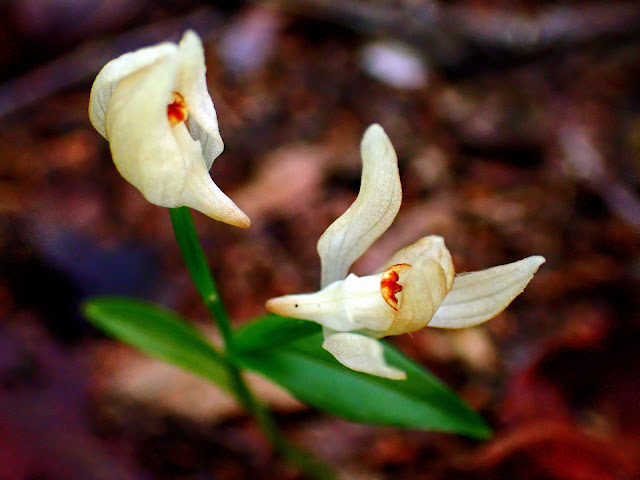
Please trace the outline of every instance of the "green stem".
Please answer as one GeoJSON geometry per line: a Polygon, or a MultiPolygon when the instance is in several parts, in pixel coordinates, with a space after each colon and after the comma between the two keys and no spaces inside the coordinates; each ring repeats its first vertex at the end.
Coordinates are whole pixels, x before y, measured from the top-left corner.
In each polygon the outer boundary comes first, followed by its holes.
{"type": "Polygon", "coordinates": [[[217,325],[227,348],[232,348],[233,340],[229,317],[223,305],[198,238],[190,212],[187,207],[170,208],[169,210],[175,236],[187,268],[199,293],[217,325]]]}
{"type": "MultiPolygon", "coordinates": [[[[189,209],[185,207],[169,209],[175,236],[187,268],[198,291],[219,329],[228,352],[234,352],[234,340],[229,317],[222,302],[197,235],[189,209]]],[[[270,411],[254,396],[246,382],[239,368],[227,357],[226,362],[229,372],[233,389],[238,401],[248,410],[252,413],[270,442],[286,459],[306,473],[309,477],[319,480],[331,480],[336,478],[335,473],[308,453],[301,450],[288,442],[281,434],[270,411]]]]}

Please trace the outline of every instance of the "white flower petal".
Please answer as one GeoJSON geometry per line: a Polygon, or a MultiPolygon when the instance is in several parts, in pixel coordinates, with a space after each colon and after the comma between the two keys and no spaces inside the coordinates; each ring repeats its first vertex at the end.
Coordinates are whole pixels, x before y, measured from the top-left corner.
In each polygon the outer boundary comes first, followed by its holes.
{"type": "Polygon", "coordinates": [[[184,98],[189,110],[188,126],[191,137],[200,142],[207,171],[211,168],[213,161],[222,153],[224,146],[219,130],[215,108],[207,88],[205,59],[203,47],[199,37],[192,31],[187,31],[180,42],[178,56],[179,66],[176,81],[176,89],[184,98]]]}
{"type": "Polygon", "coordinates": [[[387,330],[393,319],[395,312],[385,301],[380,291],[380,275],[361,277],[351,274],[344,280],[336,281],[325,288],[315,293],[295,295],[289,295],[271,299],[266,304],[267,310],[278,315],[303,319],[316,322],[333,330],[343,332],[365,329],[379,334],[387,330]]]}
{"type": "Polygon", "coordinates": [[[363,164],[362,179],[359,195],[349,209],[326,230],[318,242],[318,252],[321,259],[322,269],[321,287],[324,287],[337,280],[345,278],[352,263],[381,235],[385,232],[395,217],[400,207],[402,194],[396,154],[390,141],[383,129],[375,123],[367,129],[361,142],[361,152],[363,164]]]}
{"type": "Polygon", "coordinates": [[[89,113],[93,126],[109,141],[114,163],[124,178],[137,188],[152,204],[167,207],[189,206],[217,220],[241,227],[247,227],[251,224],[248,218],[214,183],[208,173],[213,161],[223,150],[215,110],[206,86],[204,54],[201,42],[195,33],[187,31],[179,45],[165,43],[126,54],[108,63],[99,74],[92,88],[89,113]],[[176,95],[181,99],[188,118],[178,118],[175,124],[169,120],[168,105],[175,101],[176,95]]]}
{"type": "Polygon", "coordinates": [[[188,166],[172,133],[167,116],[167,106],[173,89],[177,66],[175,55],[162,57],[149,66],[142,68],[120,80],[109,100],[106,119],[106,135],[109,140],[114,163],[123,177],[141,191],[147,200],[157,205],[168,207],[179,206],[188,175],[188,166]]]}
{"type": "Polygon", "coordinates": [[[477,272],[467,273],[456,276],[452,290],[447,295],[428,326],[446,328],[462,328],[477,325],[494,317],[504,310],[516,296],[522,292],[545,259],[540,256],[532,256],[510,264],[495,267],[477,272]]]}
{"type": "Polygon", "coordinates": [[[411,332],[421,329],[427,325],[449,291],[446,276],[441,264],[432,258],[424,257],[413,263],[413,266],[400,276],[399,283],[403,288],[399,295],[398,310],[393,322],[384,335],[397,335],[411,332]]]}
{"type": "Polygon", "coordinates": [[[390,366],[385,362],[384,355],[384,351],[382,346],[376,339],[353,333],[336,333],[326,337],[323,343],[323,347],[333,355],[341,363],[351,369],[377,376],[397,380],[401,380],[406,379],[406,373],[403,371],[390,366]]]}
{"type": "Polygon", "coordinates": [[[199,142],[192,139],[183,123],[180,123],[172,128],[174,137],[184,158],[188,170],[187,178],[178,204],[192,208],[216,220],[243,228],[249,227],[251,222],[245,213],[240,210],[235,204],[213,181],[203,160],[201,147],[199,142]]]}
{"type": "Polygon", "coordinates": [[[92,124],[101,135],[108,139],[106,128],[106,113],[111,96],[119,81],[133,73],[149,66],[162,59],[174,58],[177,54],[177,45],[170,43],[163,43],[158,45],[143,48],[134,52],[127,53],[107,63],[98,74],[92,86],[89,105],[89,116],[92,124]]]}

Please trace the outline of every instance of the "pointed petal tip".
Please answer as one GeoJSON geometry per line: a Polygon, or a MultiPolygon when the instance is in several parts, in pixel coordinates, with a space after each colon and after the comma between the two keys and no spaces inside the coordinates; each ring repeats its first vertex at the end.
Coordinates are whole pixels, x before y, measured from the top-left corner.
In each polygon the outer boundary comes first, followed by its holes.
{"type": "Polygon", "coordinates": [[[295,303],[291,299],[291,295],[284,296],[272,298],[266,301],[265,306],[266,310],[277,315],[288,317],[292,317],[295,307],[295,303]]]}
{"type": "Polygon", "coordinates": [[[272,298],[268,300],[265,302],[265,306],[266,310],[272,313],[277,314],[278,314],[278,299],[281,297],[275,297],[277,298],[272,298]]]}
{"type": "Polygon", "coordinates": [[[519,295],[523,292],[540,266],[546,261],[544,257],[535,255],[512,263],[474,272],[462,274],[456,277],[452,289],[446,297],[432,319],[427,326],[442,328],[463,328],[477,325],[497,316],[519,295]]]}
{"type": "Polygon", "coordinates": [[[203,49],[202,41],[199,35],[193,30],[190,29],[185,31],[180,41],[180,46],[190,48],[203,49]]]}
{"type": "MultiPolygon", "coordinates": [[[[185,185],[180,202],[184,205],[200,212],[215,220],[235,226],[243,228],[248,228],[251,224],[249,217],[217,186],[210,176],[203,161],[196,158],[194,162],[191,166],[190,174],[185,185]]],[[[199,148],[199,145],[195,141],[195,145],[199,148]]]]}
{"type": "Polygon", "coordinates": [[[339,316],[334,314],[331,304],[327,302],[328,298],[332,296],[331,292],[320,291],[318,292],[286,295],[270,299],[265,304],[267,310],[272,313],[285,317],[294,318],[315,322],[324,325],[328,322],[332,328],[340,329],[342,331],[347,327],[341,325],[339,316]]]}
{"type": "Polygon", "coordinates": [[[393,380],[407,380],[407,373],[401,370],[393,369],[392,370],[387,372],[387,374],[382,378],[387,378],[393,380]]]}
{"type": "Polygon", "coordinates": [[[520,267],[513,274],[518,275],[529,277],[527,278],[532,278],[542,264],[546,263],[546,259],[542,256],[538,255],[527,257],[512,264],[514,266],[520,267]]]}
{"type": "Polygon", "coordinates": [[[242,228],[249,228],[251,225],[251,221],[245,213],[240,210],[238,210],[233,218],[231,218],[225,222],[231,225],[242,228]]]}
{"type": "Polygon", "coordinates": [[[527,258],[531,259],[532,263],[537,263],[538,267],[542,265],[542,264],[546,262],[546,258],[542,256],[538,255],[535,255],[527,258]]]}
{"type": "Polygon", "coordinates": [[[200,38],[198,34],[193,30],[191,29],[187,29],[184,33],[182,37],[182,39],[189,38],[195,38],[199,40],[200,40],[200,38]]]}
{"type": "Polygon", "coordinates": [[[228,202],[222,202],[213,204],[208,201],[205,202],[200,199],[185,202],[185,206],[192,208],[213,219],[227,224],[233,226],[241,228],[249,228],[251,225],[251,221],[247,215],[236,206],[227,198],[228,202]]]}
{"type": "Polygon", "coordinates": [[[364,145],[372,142],[381,140],[390,142],[390,141],[385,131],[381,125],[375,123],[367,127],[363,135],[362,142],[363,146],[364,145]]]}
{"type": "Polygon", "coordinates": [[[366,129],[365,134],[366,136],[369,132],[373,133],[377,133],[384,132],[384,130],[381,125],[377,123],[373,123],[366,129]]]}

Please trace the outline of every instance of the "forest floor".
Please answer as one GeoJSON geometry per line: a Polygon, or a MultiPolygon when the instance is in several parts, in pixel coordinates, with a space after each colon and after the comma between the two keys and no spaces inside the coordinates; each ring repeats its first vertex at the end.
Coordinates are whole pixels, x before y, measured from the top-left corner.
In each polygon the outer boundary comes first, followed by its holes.
{"type": "Polygon", "coordinates": [[[389,231],[353,266],[356,273],[372,272],[399,248],[427,234],[443,235],[458,271],[474,271],[539,253],[548,259],[524,293],[502,315],[480,327],[456,332],[428,328],[390,341],[451,386],[490,423],[495,435],[485,442],[445,434],[356,425],[310,409],[259,378],[251,382],[275,410],[279,425],[294,439],[353,479],[428,479],[609,480],[638,478],[640,474],[640,33],[640,7],[631,2],[481,2],[319,2],[296,0],[215,9],[200,2],[143,2],[126,16],[119,2],[85,2],[98,10],[84,17],[53,1],[37,16],[37,2],[10,2],[3,6],[0,49],[0,279],[0,479],[289,479],[302,478],[273,454],[257,428],[228,398],[203,382],[142,356],[107,338],[87,324],[77,310],[83,299],[98,294],[131,294],[174,307],[207,330],[206,314],[181,262],[166,210],[149,204],[114,169],[107,143],[92,127],[86,114],[91,83],[100,67],[120,53],[195,29],[206,42],[209,88],[216,107],[225,150],[211,169],[214,180],[252,219],[252,228],[243,231],[196,214],[195,220],[222,295],[237,326],[264,312],[264,302],[272,296],[317,290],[320,272],[315,243],[326,227],[348,207],[357,194],[360,178],[359,140],[368,124],[381,123],[397,150],[404,194],[401,211],[389,231]],[[375,70],[379,58],[406,59],[390,72],[375,70]]]}

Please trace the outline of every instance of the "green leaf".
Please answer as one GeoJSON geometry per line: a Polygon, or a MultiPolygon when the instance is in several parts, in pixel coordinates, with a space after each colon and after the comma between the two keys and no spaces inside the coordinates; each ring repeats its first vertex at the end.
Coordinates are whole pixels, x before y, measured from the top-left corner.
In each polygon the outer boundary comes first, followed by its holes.
{"type": "Polygon", "coordinates": [[[319,332],[310,334],[308,328],[301,327],[297,320],[268,317],[240,329],[236,336],[238,349],[235,353],[235,360],[243,366],[265,376],[288,390],[299,399],[315,407],[353,421],[376,424],[457,433],[476,438],[488,438],[490,431],[484,420],[438,379],[398,351],[383,342],[387,362],[407,372],[407,379],[403,381],[391,380],[365,374],[348,369],[322,348],[323,335],[319,332]],[[261,330],[268,336],[260,340],[255,339],[261,330]]]}
{"type": "Polygon", "coordinates": [[[308,321],[283,317],[277,315],[269,314],[242,326],[234,335],[234,342],[236,349],[243,351],[252,351],[268,349],[272,349],[274,345],[283,346],[299,339],[318,333],[321,329],[320,325],[308,321]]]}
{"type": "Polygon", "coordinates": [[[121,297],[98,297],[87,301],[83,306],[83,312],[86,318],[97,327],[116,338],[137,348],[154,357],[175,365],[213,382],[226,391],[230,391],[230,384],[225,361],[222,356],[209,342],[203,334],[174,312],[143,301],[121,297]]]}

